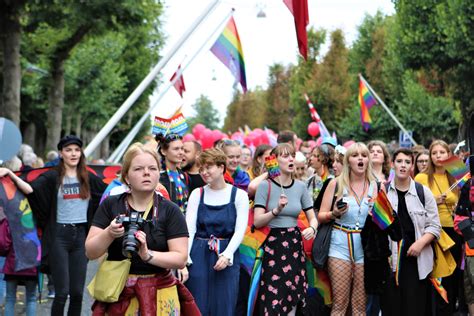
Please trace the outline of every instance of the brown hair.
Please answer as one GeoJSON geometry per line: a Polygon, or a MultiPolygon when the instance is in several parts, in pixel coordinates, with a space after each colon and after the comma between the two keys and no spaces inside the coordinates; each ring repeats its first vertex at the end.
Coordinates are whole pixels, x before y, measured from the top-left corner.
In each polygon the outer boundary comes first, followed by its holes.
{"type": "MultiPolygon", "coordinates": [[[[81,147],[81,154],[79,162],[76,168],[76,175],[80,185],[80,189],[79,196],[82,199],[89,199],[91,195],[90,193],[89,174],[86,165],[86,158],[81,147]]],[[[65,176],[66,170],[63,159],[61,157],[58,167],[59,177],[59,181],[61,187],[65,176]]],[[[68,146],[61,149],[62,150],[68,146]]]]}
{"type": "Polygon", "coordinates": [[[399,148],[393,153],[392,158],[392,162],[395,162],[396,158],[400,153],[409,156],[411,159],[412,163],[414,163],[413,151],[411,149],[407,148],[399,148]]]}
{"type": "Polygon", "coordinates": [[[265,144],[263,144],[258,146],[255,150],[255,152],[252,161],[252,165],[251,170],[254,176],[255,177],[256,177],[262,174],[264,170],[264,162],[260,163],[258,162],[258,158],[262,157],[266,151],[271,150],[273,147],[269,145],[265,144]]]}
{"type": "MultiPolygon", "coordinates": [[[[450,152],[449,146],[445,141],[441,140],[434,140],[431,144],[429,148],[429,162],[427,168],[424,173],[428,174],[428,183],[430,187],[432,187],[434,180],[434,174],[436,170],[434,163],[431,157],[432,151],[434,147],[438,145],[443,147],[447,152],[449,157],[451,154],[451,150],[450,152]]],[[[446,171],[445,172],[450,186],[456,182],[455,178],[450,174],[446,171]]],[[[457,193],[459,189],[455,188],[453,191],[457,193]]]]}
{"type": "Polygon", "coordinates": [[[296,153],[294,148],[291,144],[287,143],[281,143],[272,149],[272,150],[270,154],[273,155],[275,155],[277,157],[282,155],[287,154],[294,156],[295,156],[296,153]]]}
{"type": "Polygon", "coordinates": [[[371,149],[375,146],[379,146],[382,150],[384,157],[384,161],[382,165],[382,173],[386,176],[384,177],[388,178],[390,174],[391,165],[390,167],[390,155],[386,145],[383,141],[377,140],[373,140],[368,143],[367,146],[370,152],[371,149]]]}
{"type": "Polygon", "coordinates": [[[157,152],[151,149],[145,145],[137,142],[130,146],[127,150],[124,155],[121,174],[120,178],[123,183],[127,184],[126,177],[130,169],[133,159],[140,154],[145,153],[149,154],[156,160],[158,168],[160,167],[160,160],[157,152]]]}
{"type": "MultiPolygon", "coordinates": [[[[424,150],[416,154],[414,161],[414,176],[415,176],[422,171],[418,169],[418,167],[417,163],[420,156],[425,155],[430,156],[429,151],[425,149],[424,150]]],[[[429,162],[429,157],[428,159],[429,162]]]]}
{"type": "Polygon", "coordinates": [[[329,169],[331,169],[335,158],[335,152],[334,148],[330,145],[326,144],[321,144],[323,145],[317,146],[312,151],[316,150],[320,157],[319,158],[322,164],[328,168],[329,169]]]}
{"type": "Polygon", "coordinates": [[[201,154],[198,159],[199,164],[200,166],[209,165],[223,166],[224,168],[223,174],[224,173],[226,172],[227,155],[222,150],[215,148],[210,148],[201,153],[201,154]]]}

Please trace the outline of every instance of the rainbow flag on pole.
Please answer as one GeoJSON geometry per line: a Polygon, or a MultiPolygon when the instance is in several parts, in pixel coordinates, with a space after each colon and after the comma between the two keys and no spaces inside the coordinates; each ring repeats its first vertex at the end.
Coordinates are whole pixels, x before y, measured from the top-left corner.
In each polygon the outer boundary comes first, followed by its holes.
{"type": "Polygon", "coordinates": [[[458,185],[461,187],[465,184],[470,177],[470,173],[468,168],[463,162],[463,161],[456,156],[455,157],[454,155],[449,158],[445,160],[440,162],[449,173],[458,181],[458,185]]]}
{"type": "Polygon", "coordinates": [[[359,94],[358,99],[361,109],[361,114],[360,114],[362,126],[366,132],[369,129],[372,122],[369,112],[369,110],[372,106],[376,104],[376,100],[375,99],[369,91],[367,87],[364,82],[360,78],[359,87],[359,94]]]}
{"type": "Polygon", "coordinates": [[[385,192],[382,190],[379,191],[372,210],[371,209],[371,214],[373,222],[383,230],[384,230],[393,223],[394,219],[393,213],[393,209],[387,197],[385,192]]]}
{"type": "Polygon", "coordinates": [[[185,118],[181,112],[180,112],[168,119],[156,116],[155,117],[152,132],[154,135],[161,134],[165,135],[172,134],[177,134],[183,136],[186,132],[188,128],[188,125],[185,118]]]}
{"type": "Polygon", "coordinates": [[[245,66],[242,47],[236,25],[232,16],[222,33],[211,48],[211,50],[218,59],[227,66],[236,79],[240,83],[244,93],[246,93],[247,89],[245,66]]]}

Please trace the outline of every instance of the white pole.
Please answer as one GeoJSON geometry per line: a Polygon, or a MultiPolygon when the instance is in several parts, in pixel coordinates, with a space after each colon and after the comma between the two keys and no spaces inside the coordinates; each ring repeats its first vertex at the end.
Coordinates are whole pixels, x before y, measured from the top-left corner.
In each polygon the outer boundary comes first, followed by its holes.
{"type": "Polygon", "coordinates": [[[171,49],[169,53],[159,61],[159,62],[149,73],[109,120],[84,150],[84,153],[86,157],[93,153],[95,150],[135,102],[155,78],[171,58],[176,52],[197,28],[212,11],[217,5],[219,0],[215,0],[209,4],[209,5],[182,36],[178,41],[171,49]]]}
{"type": "Polygon", "coordinates": [[[380,98],[368,83],[363,77],[360,73],[359,75],[360,78],[370,91],[375,97],[379,102],[380,104],[386,111],[393,120],[405,134],[410,140],[413,144],[413,145],[417,145],[416,141],[413,138],[407,131],[404,127],[398,120],[396,117],[387,106],[380,98]]]}
{"type": "Polygon", "coordinates": [[[228,15],[220,22],[218,26],[191,57],[189,61],[180,69],[175,73],[177,74],[173,80],[168,82],[159,95],[152,106],[148,110],[140,119],[129,133],[124,139],[119,146],[112,154],[107,161],[117,163],[121,158],[126,149],[130,144],[138,133],[144,122],[149,118],[152,111],[158,106],[159,102],[170,88],[170,87],[174,86],[175,83],[180,77],[184,71],[204,48],[208,45],[208,43],[212,38],[216,37],[216,32],[221,32],[224,25],[229,19],[232,15],[234,11],[233,7],[228,15]]]}

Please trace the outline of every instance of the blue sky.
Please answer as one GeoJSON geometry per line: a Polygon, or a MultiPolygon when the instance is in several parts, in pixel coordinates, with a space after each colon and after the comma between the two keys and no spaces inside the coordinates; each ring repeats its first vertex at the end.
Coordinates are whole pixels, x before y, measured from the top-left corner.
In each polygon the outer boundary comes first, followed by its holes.
{"type": "MultiPolygon", "coordinates": [[[[275,63],[290,64],[296,63],[298,51],[293,17],[282,0],[236,0],[232,1],[221,1],[212,13],[173,57],[161,73],[162,84],[158,88],[151,100],[152,104],[180,63],[184,65],[213,32],[232,7],[235,8],[234,16],[242,44],[245,59],[248,89],[253,89],[257,86],[267,87],[268,67],[275,63]],[[258,18],[256,14],[262,10],[266,13],[266,18],[258,18]]],[[[210,98],[214,106],[219,110],[221,123],[225,116],[227,106],[231,100],[234,79],[230,72],[209,50],[219,33],[218,31],[183,72],[186,88],[183,100],[173,88],[164,95],[153,115],[168,117],[182,104],[185,116],[194,115],[191,106],[202,93],[210,98]]],[[[308,0],[310,25],[315,28],[324,28],[330,31],[340,27],[344,32],[348,46],[356,39],[358,26],[366,14],[374,15],[378,9],[387,14],[394,14],[394,7],[391,0],[308,0]]],[[[165,10],[163,21],[164,31],[167,41],[162,54],[165,55],[209,4],[212,0],[169,0],[164,2],[165,10]]]]}

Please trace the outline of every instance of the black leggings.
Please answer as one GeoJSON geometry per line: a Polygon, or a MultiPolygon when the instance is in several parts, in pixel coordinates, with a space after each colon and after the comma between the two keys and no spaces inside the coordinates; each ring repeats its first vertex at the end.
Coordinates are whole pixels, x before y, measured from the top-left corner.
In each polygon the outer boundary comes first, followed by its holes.
{"type": "Polygon", "coordinates": [[[55,236],[50,253],[49,261],[53,278],[55,290],[55,297],[52,306],[51,315],[64,315],[64,307],[69,294],[70,300],[68,316],[81,316],[82,301],[88,261],[85,254],[86,225],[56,224],[56,231],[55,236]]]}

